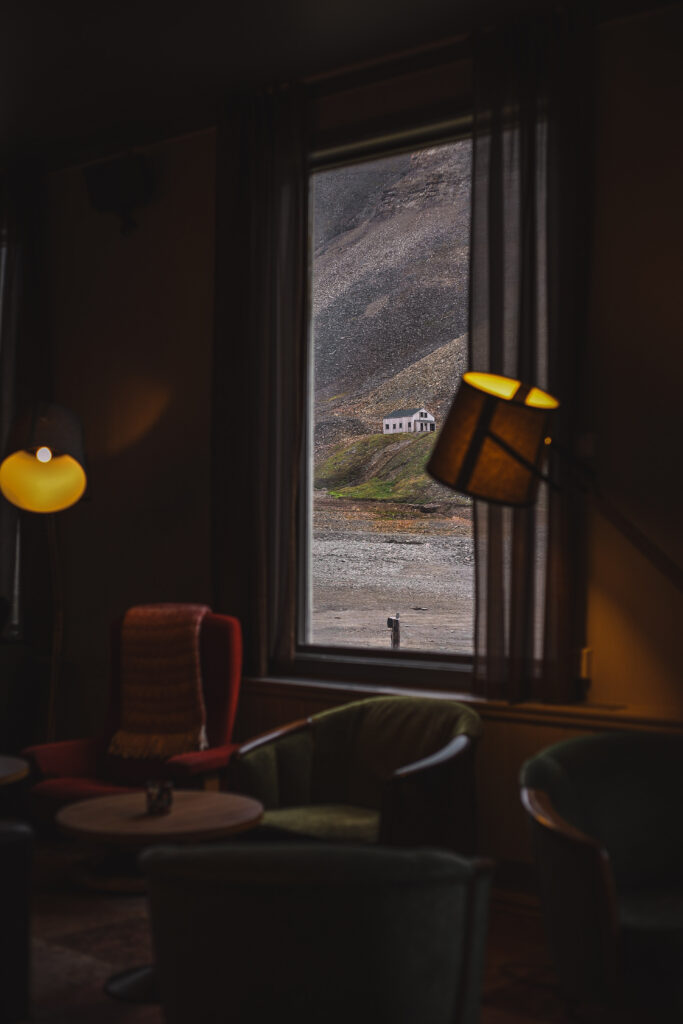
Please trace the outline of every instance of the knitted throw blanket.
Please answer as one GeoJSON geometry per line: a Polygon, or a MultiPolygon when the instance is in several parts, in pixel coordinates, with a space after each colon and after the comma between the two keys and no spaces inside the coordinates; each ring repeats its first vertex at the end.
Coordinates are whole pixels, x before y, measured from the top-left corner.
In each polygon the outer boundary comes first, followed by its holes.
{"type": "Polygon", "coordinates": [[[121,726],[110,742],[109,753],[128,758],[166,758],[177,754],[206,748],[205,713],[201,677],[199,634],[202,619],[210,609],[203,605],[166,603],[133,607],[124,616],[121,639],[121,726]]]}

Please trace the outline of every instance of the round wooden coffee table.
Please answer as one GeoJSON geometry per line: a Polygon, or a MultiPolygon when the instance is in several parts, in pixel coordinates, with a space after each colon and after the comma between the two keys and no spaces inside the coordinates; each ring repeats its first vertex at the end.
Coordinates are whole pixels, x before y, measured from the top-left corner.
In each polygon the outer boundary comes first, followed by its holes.
{"type": "Polygon", "coordinates": [[[146,813],[146,792],[140,792],[91,798],[67,805],[58,812],[56,818],[58,824],[67,831],[96,842],[137,849],[164,842],[199,842],[219,839],[252,828],[259,823],[263,813],[263,805],[251,798],[234,793],[199,790],[175,790],[172,806],[168,813],[153,815],[146,813]]]}
{"type": "Polygon", "coordinates": [[[20,757],[5,755],[0,755],[0,818],[22,818],[26,817],[24,804],[25,792],[23,782],[29,775],[30,769],[29,762],[20,757]]]}
{"type": "MultiPolygon", "coordinates": [[[[264,807],[257,800],[234,793],[197,790],[175,790],[170,812],[153,816],[146,812],[146,792],[97,797],[67,805],[58,812],[56,820],[63,829],[84,839],[100,844],[113,845],[119,850],[137,852],[147,846],[163,843],[188,843],[218,840],[255,827],[261,819],[264,807]]],[[[153,1003],[158,1001],[155,971],[151,964],[127,969],[112,976],[105,985],[105,991],[113,997],[136,1003],[153,1003]]],[[[126,891],[139,890],[143,887],[140,879],[136,886],[128,878],[124,884],[108,887],[126,891]]]]}
{"type": "Polygon", "coordinates": [[[0,785],[8,785],[21,780],[27,777],[29,773],[29,763],[25,759],[12,756],[0,755],[0,785]]]}

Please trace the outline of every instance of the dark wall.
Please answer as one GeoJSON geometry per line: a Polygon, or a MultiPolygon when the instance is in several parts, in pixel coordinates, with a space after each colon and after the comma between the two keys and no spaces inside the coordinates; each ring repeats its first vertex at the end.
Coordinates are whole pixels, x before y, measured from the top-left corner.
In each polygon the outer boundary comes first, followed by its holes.
{"type": "MultiPolygon", "coordinates": [[[[139,212],[137,230],[122,237],[116,217],[95,212],[89,204],[80,168],[56,173],[50,179],[49,263],[51,280],[49,310],[60,400],[83,414],[90,460],[89,498],[60,518],[67,586],[66,680],[62,692],[63,733],[73,734],[96,723],[103,708],[107,674],[109,621],[135,601],[210,600],[209,503],[209,408],[213,296],[214,136],[206,131],[149,149],[160,187],[152,204],[139,212]]],[[[597,188],[591,327],[591,389],[596,405],[598,472],[620,507],[674,556],[680,556],[680,501],[677,494],[681,433],[679,390],[683,307],[680,303],[683,157],[680,145],[680,111],[683,107],[683,24],[679,7],[605,26],[599,32],[597,188]]],[[[683,721],[681,594],[597,513],[591,519],[589,638],[593,652],[593,680],[588,699],[617,718],[625,709],[683,721]]],[[[533,748],[543,745],[543,727],[528,733],[533,748]]],[[[506,799],[514,799],[514,769],[510,768],[506,799]]],[[[520,739],[510,762],[522,757],[528,741],[520,739]]]]}
{"type": "MultiPolygon", "coordinates": [[[[683,305],[680,294],[683,277],[683,207],[680,194],[683,177],[683,60],[683,7],[679,6],[606,26],[599,33],[597,184],[591,337],[593,394],[597,427],[596,466],[602,485],[620,510],[678,566],[683,566],[680,469],[683,449],[683,406],[680,390],[683,373],[683,305]]],[[[593,645],[594,699],[641,706],[683,719],[683,594],[598,512],[592,521],[589,605],[589,642],[593,645]]]]}
{"type": "Polygon", "coordinates": [[[108,667],[109,623],[133,603],[151,601],[210,601],[209,518],[209,388],[213,316],[214,135],[206,131],[145,150],[156,184],[151,203],[133,214],[138,227],[124,234],[117,216],[97,212],[90,204],[81,167],[52,174],[49,184],[48,262],[49,272],[49,316],[56,371],[55,391],[61,401],[81,413],[85,429],[89,476],[87,498],[59,517],[66,604],[65,660],[60,712],[63,734],[74,734],[98,721],[104,706],[108,667]]]}

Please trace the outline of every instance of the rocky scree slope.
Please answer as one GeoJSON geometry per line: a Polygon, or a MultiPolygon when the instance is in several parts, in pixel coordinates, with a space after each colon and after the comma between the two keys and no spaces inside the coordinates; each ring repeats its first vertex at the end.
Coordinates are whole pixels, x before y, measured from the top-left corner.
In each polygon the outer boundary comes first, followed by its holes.
{"type": "Polygon", "coordinates": [[[312,286],[315,375],[316,461],[329,455],[332,447],[348,438],[381,431],[381,417],[395,407],[426,405],[441,420],[466,362],[470,195],[470,146],[465,140],[457,143],[324,172],[315,175],[312,196],[315,262],[312,286]]]}

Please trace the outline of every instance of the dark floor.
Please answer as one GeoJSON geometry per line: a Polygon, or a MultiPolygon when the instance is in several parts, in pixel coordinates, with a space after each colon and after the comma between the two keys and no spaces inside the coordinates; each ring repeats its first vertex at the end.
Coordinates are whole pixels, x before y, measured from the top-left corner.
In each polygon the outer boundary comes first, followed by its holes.
{"type": "Polygon", "coordinates": [[[156,1006],[134,1006],[114,1000],[104,993],[104,984],[112,974],[126,967],[151,961],[151,949],[145,897],[94,891],[84,886],[76,875],[82,857],[68,840],[38,841],[34,864],[34,891],[32,909],[32,1024],[108,1024],[112,1022],[146,1022],[161,1024],[163,1017],[156,1006]]]}
{"type": "MultiPolygon", "coordinates": [[[[145,896],[90,891],[74,878],[74,848],[66,839],[40,843],[36,852],[33,912],[33,1023],[38,1024],[161,1024],[163,1018],[157,1006],[132,1005],[110,998],[102,988],[112,973],[152,960],[145,896]]],[[[484,984],[481,1024],[551,1024],[569,1021],[557,996],[545,946],[541,919],[533,898],[519,891],[496,889],[492,903],[486,974],[484,984]]]]}
{"type": "MultiPolygon", "coordinates": [[[[103,991],[106,981],[117,972],[152,961],[152,955],[145,895],[96,890],[83,885],[83,852],[68,838],[38,841],[34,864],[32,992],[31,1024],[163,1024],[162,1011],[155,1005],[133,1005],[112,998],[103,991]]],[[[500,876],[493,890],[480,1024],[643,1024],[663,1024],[654,1013],[626,1019],[622,1012],[607,1019],[601,1014],[596,1017],[585,1012],[572,1019],[559,998],[547,950],[539,907],[528,885],[503,885],[500,876]]]]}

